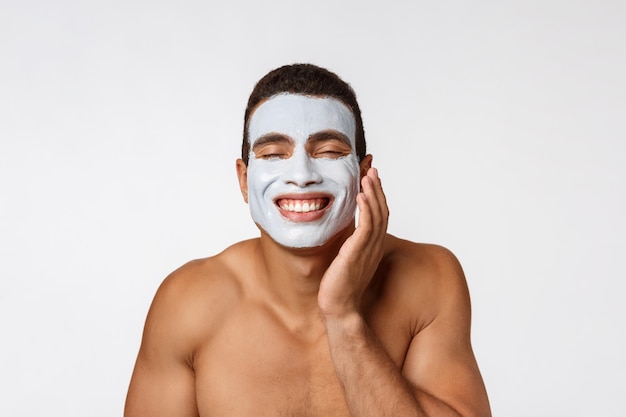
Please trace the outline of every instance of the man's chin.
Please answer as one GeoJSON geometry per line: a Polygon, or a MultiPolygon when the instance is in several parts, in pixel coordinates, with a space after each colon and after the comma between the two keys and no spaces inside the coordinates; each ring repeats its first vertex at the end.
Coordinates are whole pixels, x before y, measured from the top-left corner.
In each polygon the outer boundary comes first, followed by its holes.
{"type": "Polygon", "coordinates": [[[297,236],[295,237],[275,236],[268,234],[266,235],[279,245],[287,249],[299,250],[303,250],[319,248],[325,245],[333,236],[322,236],[309,233],[308,235],[297,236]]]}
{"type": "Polygon", "coordinates": [[[342,228],[330,230],[320,230],[319,225],[307,224],[290,225],[288,230],[284,230],[274,233],[270,233],[257,223],[257,227],[260,229],[261,233],[278,245],[286,249],[292,250],[303,251],[320,248],[325,246],[344,235],[346,228],[342,228]]]}

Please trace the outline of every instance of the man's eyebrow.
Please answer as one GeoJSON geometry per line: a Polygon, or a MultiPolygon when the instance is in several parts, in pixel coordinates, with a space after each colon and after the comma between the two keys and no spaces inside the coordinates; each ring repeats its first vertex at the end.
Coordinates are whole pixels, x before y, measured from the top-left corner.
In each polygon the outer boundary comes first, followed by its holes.
{"type": "Polygon", "coordinates": [[[317,142],[329,140],[339,140],[347,145],[352,149],[352,144],[348,137],[344,134],[338,131],[334,130],[326,130],[317,132],[308,137],[308,142],[317,142]]]}
{"type": "Polygon", "coordinates": [[[253,144],[253,148],[271,143],[285,143],[289,144],[293,143],[292,139],[284,134],[277,133],[268,133],[262,136],[255,140],[253,144]]]}

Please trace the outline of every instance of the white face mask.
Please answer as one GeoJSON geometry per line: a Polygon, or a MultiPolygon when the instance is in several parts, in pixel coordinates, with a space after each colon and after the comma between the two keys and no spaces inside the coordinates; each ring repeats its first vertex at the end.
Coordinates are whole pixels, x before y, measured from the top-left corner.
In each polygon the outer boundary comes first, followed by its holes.
{"type": "Polygon", "coordinates": [[[274,240],[285,247],[304,248],[321,246],[342,230],[354,223],[357,196],[359,191],[360,171],[355,149],[355,119],[350,109],[338,100],[331,98],[319,98],[287,93],[274,96],[260,105],[253,113],[249,123],[248,134],[251,145],[248,168],[248,198],[252,219],[274,240]]]}

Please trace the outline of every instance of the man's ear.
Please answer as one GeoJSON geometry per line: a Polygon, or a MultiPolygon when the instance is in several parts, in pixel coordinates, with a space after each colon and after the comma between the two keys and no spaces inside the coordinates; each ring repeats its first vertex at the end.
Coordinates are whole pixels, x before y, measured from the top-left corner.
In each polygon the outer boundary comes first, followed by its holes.
{"type": "Polygon", "coordinates": [[[371,168],[372,164],[373,157],[370,153],[361,160],[360,165],[360,178],[362,178],[366,175],[367,175],[368,170],[371,168]]]}
{"type": "Polygon", "coordinates": [[[236,164],[236,168],[240,189],[245,202],[248,203],[248,194],[247,171],[247,166],[242,159],[237,159],[236,164]]]}

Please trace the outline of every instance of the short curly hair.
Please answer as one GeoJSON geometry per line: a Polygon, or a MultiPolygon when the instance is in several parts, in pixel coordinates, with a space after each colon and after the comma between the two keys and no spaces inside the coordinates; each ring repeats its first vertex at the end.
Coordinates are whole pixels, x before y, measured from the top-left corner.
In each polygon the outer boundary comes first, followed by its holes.
{"type": "Polygon", "coordinates": [[[258,81],[251,94],[245,111],[242,150],[242,158],[247,166],[250,149],[250,144],[248,134],[249,120],[256,107],[264,101],[280,93],[290,93],[321,97],[329,97],[337,99],[347,106],[353,113],[356,124],[355,140],[357,157],[360,162],[366,156],[366,143],[360,109],[354,91],[351,86],[340,78],[334,73],[324,68],[311,64],[295,64],[282,66],[271,71],[258,81]]]}

